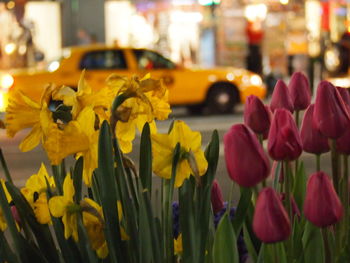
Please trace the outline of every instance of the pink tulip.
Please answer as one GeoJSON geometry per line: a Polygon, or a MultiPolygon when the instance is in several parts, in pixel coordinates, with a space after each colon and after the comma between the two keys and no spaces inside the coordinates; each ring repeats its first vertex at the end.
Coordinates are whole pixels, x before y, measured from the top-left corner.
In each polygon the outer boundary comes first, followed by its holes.
{"type": "Polygon", "coordinates": [[[315,225],[319,227],[326,227],[337,223],[341,218],[343,214],[343,208],[339,198],[328,175],[323,172],[318,172],[311,175],[309,179],[307,184],[306,195],[304,203],[304,213],[306,218],[315,225]]]}
{"type": "Polygon", "coordinates": [[[268,151],[271,157],[275,160],[280,160],[278,161],[287,160],[295,160],[301,155],[302,151],[302,146],[300,137],[298,129],[291,113],[285,109],[276,109],[271,125],[268,137],[268,151]]]}
{"type": "Polygon", "coordinates": [[[265,179],[269,175],[270,167],[268,157],[260,144],[256,136],[250,128],[243,124],[237,124],[232,126],[228,132],[224,136],[224,146],[226,166],[230,177],[241,186],[246,187],[252,187],[265,179]]]}
{"type": "Polygon", "coordinates": [[[263,134],[267,132],[268,132],[270,125],[271,120],[271,116],[268,110],[268,109],[259,98],[253,95],[250,95],[247,99],[245,104],[244,115],[244,123],[249,127],[256,133],[259,134],[263,134]]]}
{"type": "Polygon", "coordinates": [[[286,109],[292,112],[294,111],[293,102],[291,97],[287,86],[283,80],[278,80],[274,88],[270,104],[270,108],[273,113],[276,109],[282,108],[286,109]]]}
{"type": "Polygon", "coordinates": [[[332,139],[336,139],[342,136],[349,127],[350,121],[350,116],[343,100],[339,92],[331,83],[326,81],[322,81],[318,86],[313,117],[317,128],[321,133],[327,137],[332,139]]]}
{"type": "Polygon", "coordinates": [[[253,220],[253,229],[256,235],[262,242],[266,243],[270,243],[279,242],[288,239],[291,233],[291,226],[289,218],[287,213],[282,203],[280,198],[273,188],[267,187],[262,190],[259,194],[256,204],[253,220]]]}
{"type": "Polygon", "coordinates": [[[307,78],[303,73],[299,72],[295,72],[292,76],[288,86],[293,104],[294,108],[294,110],[304,110],[310,105],[311,99],[311,92],[308,79],[307,78]]]}
{"type": "Polygon", "coordinates": [[[213,182],[213,184],[211,190],[211,202],[214,214],[215,214],[221,211],[224,207],[224,202],[221,189],[216,179],[213,182]]]}
{"type": "Polygon", "coordinates": [[[300,133],[303,149],[305,151],[309,153],[317,154],[321,154],[329,151],[330,149],[327,137],[321,134],[319,130],[317,129],[313,120],[314,106],[314,104],[311,104],[307,109],[305,112],[303,120],[301,127],[301,133],[300,133]]]}

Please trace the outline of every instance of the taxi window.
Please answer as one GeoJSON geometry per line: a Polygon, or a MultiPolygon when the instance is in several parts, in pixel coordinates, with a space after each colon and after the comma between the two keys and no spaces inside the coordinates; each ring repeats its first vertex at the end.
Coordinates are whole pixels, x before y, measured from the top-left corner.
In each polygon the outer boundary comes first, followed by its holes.
{"type": "Polygon", "coordinates": [[[134,53],[137,61],[138,67],[140,69],[148,69],[146,70],[153,69],[173,69],[176,67],[174,63],[169,60],[161,55],[155,52],[147,50],[133,50],[134,53]]]}
{"type": "Polygon", "coordinates": [[[99,51],[94,51],[86,53],[83,57],[80,64],[80,69],[95,70],[100,70],[121,69],[125,69],[127,68],[125,59],[122,51],[118,50],[103,50],[99,51]]]}

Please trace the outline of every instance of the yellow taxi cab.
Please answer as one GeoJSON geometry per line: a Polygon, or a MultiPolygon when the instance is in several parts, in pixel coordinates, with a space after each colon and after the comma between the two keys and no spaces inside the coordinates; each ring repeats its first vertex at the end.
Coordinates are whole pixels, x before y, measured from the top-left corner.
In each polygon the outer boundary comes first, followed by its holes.
{"type": "Polygon", "coordinates": [[[152,78],[162,78],[164,84],[169,88],[169,103],[174,106],[186,106],[193,112],[199,112],[205,108],[215,113],[228,113],[232,111],[237,103],[244,102],[247,96],[253,94],[263,99],[266,94],[266,89],[260,76],[244,69],[232,68],[190,69],[179,66],[155,51],[144,49],[113,47],[95,45],[93,46],[71,47],[63,50],[62,57],[49,63],[46,70],[29,69],[3,73],[0,72],[0,89],[3,95],[2,108],[6,107],[6,96],[11,95],[11,91],[18,89],[35,100],[39,100],[43,89],[47,83],[76,87],[82,70],[86,69],[85,78],[92,88],[98,89],[103,87],[108,76],[113,73],[125,76],[137,75],[142,76],[150,71],[152,78]]]}

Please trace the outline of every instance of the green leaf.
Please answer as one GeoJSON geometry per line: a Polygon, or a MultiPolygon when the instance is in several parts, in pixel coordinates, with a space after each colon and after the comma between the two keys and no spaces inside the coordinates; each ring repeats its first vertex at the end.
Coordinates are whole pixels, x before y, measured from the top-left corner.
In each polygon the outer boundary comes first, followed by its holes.
{"type": "Polygon", "coordinates": [[[219,158],[219,146],[220,144],[218,132],[217,130],[214,130],[212,134],[211,140],[208,146],[205,151],[205,156],[208,162],[208,168],[205,175],[204,175],[202,180],[204,185],[211,185],[215,177],[219,158]]]}
{"type": "Polygon", "coordinates": [[[11,263],[17,263],[19,262],[16,256],[13,252],[8,243],[6,237],[5,239],[4,233],[0,231],[0,263],[6,262],[11,263]]]}
{"type": "Polygon", "coordinates": [[[295,177],[295,182],[293,192],[293,194],[295,201],[299,208],[302,208],[304,202],[306,190],[307,178],[303,162],[300,162],[298,169],[298,171],[295,177]]]}
{"type": "Polygon", "coordinates": [[[198,255],[199,251],[196,248],[196,227],[194,217],[193,191],[193,188],[190,180],[185,180],[183,184],[179,189],[179,202],[180,210],[179,214],[180,220],[180,227],[182,231],[183,255],[183,262],[186,263],[186,262],[193,263],[197,262],[198,255]]]}
{"type": "Polygon", "coordinates": [[[75,197],[74,195],[75,201],[78,205],[79,203],[82,198],[82,185],[83,167],[83,161],[84,163],[83,157],[81,157],[76,161],[73,173],[73,183],[75,191],[75,197]]]}
{"type": "Polygon", "coordinates": [[[258,257],[257,253],[256,252],[255,248],[253,244],[249,233],[245,224],[243,226],[243,236],[246,247],[249,254],[253,261],[254,262],[256,262],[258,257]]]}
{"type": "Polygon", "coordinates": [[[109,124],[105,120],[102,124],[99,137],[98,160],[98,171],[97,169],[98,180],[100,184],[100,190],[99,190],[105,222],[105,235],[107,242],[111,261],[116,263],[122,261],[121,240],[119,225],[117,202],[117,189],[114,171],[114,158],[112,144],[112,137],[109,124]]]}
{"type": "Polygon", "coordinates": [[[162,250],[161,243],[159,239],[161,235],[161,229],[159,220],[155,219],[153,215],[150,198],[146,190],[142,192],[140,200],[142,202],[140,206],[140,213],[139,224],[140,228],[139,230],[140,240],[140,245],[142,249],[142,254],[146,255],[148,259],[149,252],[152,253],[152,261],[148,261],[144,258],[140,256],[139,258],[140,262],[150,262],[159,263],[163,262],[160,254],[162,250]],[[150,238],[151,243],[142,243],[141,240],[149,240],[150,238]],[[141,228],[141,225],[147,225],[148,230],[141,228]],[[144,232],[146,233],[140,233],[140,232],[144,232]]]}
{"type": "Polygon", "coordinates": [[[239,261],[239,254],[236,243],[237,241],[236,236],[229,218],[227,213],[225,213],[221,220],[219,224],[216,232],[215,237],[213,248],[213,262],[218,263],[229,263],[227,262],[238,263],[239,261]]]}
{"type": "Polygon", "coordinates": [[[129,251],[135,251],[132,253],[130,252],[129,255],[133,258],[131,259],[135,261],[138,257],[136,252],[140,251],[139,245],[137,241],[138,234],[137,217],[138,217],[137,212],[137,200],[131,200],[131,195],[129,191],[129,186],[128,188],[126,177],[127,177],[127,173],[124,168],[124,159],[119,147],[117,139],[113,137],[113,143],[115,159],[116,165],[115,172],[117,184],[117,195],[121,201],[123,212],[123,217],[125,218],[126,226],[126,230],[130,238],[130,242],[128,243],[129,247],[129,251]]]}
{"type": "Polygon", "coordinates": [[[324,262],[325,258],[324,251],[324,245],[321,230],[313,225],[309,222],[305,223],[305,228],[304,233],[302,238],[303,246],[303,250],[305,262],[324,262]]]}
{"type": "Polygon", "coordinates": [[[150,131],[150,127],[148,122],[146,122],[143,128],[141,136],[140,149],[139,174],[143,188],[148,190],[151,195],[152,192],[152,151],[151,142],[150,131]]]}
{"type": "Polygon", "coordinates": [[[252,191],[251,188],[247,188],[241,187],[241,195],[234,218],[232,222],[235,233],[239,233],[241,229],[243,223],[246,218],[247,213],[249,208],[251,204],[252,191]]]}
{"type": "Polygon", "coordinates": [[[12,184],[13,182],[9,172],[8,167],[6,162],[1,148],[0,149],[0,160],[5,176],[7,181],[11,182],[12,184]]]}
{"type": "Polygon", "coordinates": [[[146,207],[145,207],[143,198],[140,198],[140,202],[139,221],[139,239],[140,247],[139,262],[154,262],[153,255],[152,246],[153,248],[152,240],[151,236],[150,223],[148,219],[149,218],[147,212],[146,207]]]}
{"type": "Polygon", "coordinates": [[[282,162],[278,162],[276,167],[274,176],[273,187],[276,191],[277,190],[280,178],[282,165],[282,162]]]}

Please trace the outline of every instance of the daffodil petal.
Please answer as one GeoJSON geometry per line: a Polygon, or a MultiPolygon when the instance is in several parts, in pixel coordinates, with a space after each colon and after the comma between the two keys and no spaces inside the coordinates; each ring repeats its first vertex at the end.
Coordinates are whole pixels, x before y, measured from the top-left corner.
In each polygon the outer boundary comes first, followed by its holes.
{"type": "Polygon", "coordinates": [[[51,213],[54,217],[62,217],[65,213],[67,206],[70,203],[62,196],[53,196],[49,201],[49,209],[51,213]]]}

